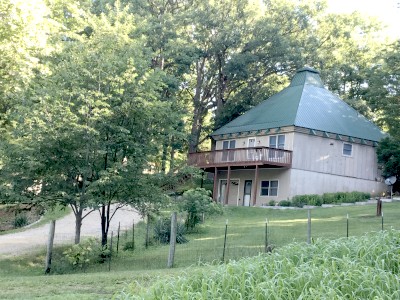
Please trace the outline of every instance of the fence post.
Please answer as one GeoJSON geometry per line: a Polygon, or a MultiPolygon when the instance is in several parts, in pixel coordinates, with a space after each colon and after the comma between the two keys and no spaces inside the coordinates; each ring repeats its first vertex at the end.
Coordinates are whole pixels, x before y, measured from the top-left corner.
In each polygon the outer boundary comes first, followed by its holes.
{"type": "Polygon", "coordinates": [[[177,212],[173,212],[171,218],[171,225],[170,242],[170,246],[168,259],[167,266],[168,268],[172,268],[174,263],[174,257],[176,245],[177,224],[177,212]]]}
{"type": "Polygon", "coordinates": [[[312,210],[308,209],[308,226],[307,243],[310,244],[311,244],[311,211],[312,210]]]}
{"type": "Polygon", "coordinates": [[[52,258],[53,246],[55,231],[55,225],[56,221],[54,220],[52,220],[50,224],[49,235],[47,246],[47,251],[45,267],[45,274],[47,274],[50,272],[51,268],[51,262],[52,258]]]}
{"type": "Polygon", "coordinates": [[[381,216],[382,210],[382,201],[380,197],[379,197],[377,201],[377,210],[376,214],[378,217],[381,216]]]}
{"type": "Polygon", "coordinates": [[[136,249],[135,248],[135,224],[133,219],[132,230],[132,250],[136,249]]]}
{"type": "Polygon", "coordinates": [[[147,214],[147,219],[146,230],[145,243],[145,247],[147,250],[149,243],[149,238],[150,222],[150,216],[151,215],[147,214]]]}
{"type": "Polygon", "coordinates": [[[228,219],[226,219],[225,230],[224,240],[223,253],[222,258],[222,262],[224,262],[225,256],[226,245],[227,233],[228,223],[228,219]]]}
{"type": "Polygon", "coordinates": [[[117,255],[119,251],[119,247],[120,233],[120,221],[119,224],[117,234],[117,248],[116,246],[117,253],[117,255]]]}
{"type": "Polygon", "coordinates": [[[113,248],[113,230],[111,234],[110,248],[109,259],[109,264],[108,269],[110,272],[111,267],[111,263],[113,248]]]}
{"type": "Polygon", "coordinates": [[[265,253],[269,252],[268,251],[268,220],[266,217],[265,230],[265,253]]]}
{"type": "Polygon", "coordinates": [[[347,213],[346,222],[346,236],[348,239],[349,235],[349,216],[347,213]]]}

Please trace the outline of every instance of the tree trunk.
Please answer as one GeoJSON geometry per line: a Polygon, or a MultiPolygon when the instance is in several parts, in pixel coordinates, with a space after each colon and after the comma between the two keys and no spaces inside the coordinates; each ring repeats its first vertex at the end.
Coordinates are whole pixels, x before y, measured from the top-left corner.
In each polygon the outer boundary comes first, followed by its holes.
{"type": "Polygon", "coordinates": [[[146,234],[145,239],[145,247],[147,250],[149,242],[149,237],[150,221],[150,216],[148,213],[147,218],[146,234]]]}
{"type": "Polygon", "coordinates": [[[46,261],[45,270],[45,274],[51,273],[50,272],[51,268],[51,264],[53,249],[54,236],[55,232],[55,227],[56,221],[54,220],[52,220],[50,224],[49,236],[48,240],[47,249],[46,261]]]}
{"type": "Polygon", "coordinates": [[[82,223],[82,219],[83,209],[80,209],[80,208],[76,211],[75,218],[75,244],[79,244],[80,243],[81,229],[82,223]]]}
{"type": "Polygon", "coordinates": [[[102,238],[101,242],[103,247],[107,245],[107,235],[108,231],[106,219],[106,209],[104,204],[101,208],[101,228],[102,238]]]}
{"type": "Polygon", "coordinates": [[[174,143],[174,139],[172,139],[170,154],[170,166],[168,174],[169,173],[173,173],[174,169],[175,160],[174,155],[175,157],[175,149],[173,145],[174,143]]]}
{"type": "Polygon", "coordinates": [[[161,165],[161,172],[165,174],[166,172],[167,155],[168,151],[168,144],[167,139],[163,144],[161,165]]]}
{"type": "Polygon", "coordinates": [[[202,107],[199,106],[194,109],[193,122],[191,128],[191,133],[189,143],[189,153],[193,153],[197,151],[201,132],[204,119],[206,112],[206,108],[202,107]]]}

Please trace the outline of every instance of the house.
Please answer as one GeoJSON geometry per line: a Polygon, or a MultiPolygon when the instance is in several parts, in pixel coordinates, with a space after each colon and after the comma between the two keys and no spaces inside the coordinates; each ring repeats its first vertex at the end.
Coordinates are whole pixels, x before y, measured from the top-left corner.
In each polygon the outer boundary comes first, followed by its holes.
{"type": "Polygon", "coordinates": [[[211,134],[216,150],[189,154],[189,164],[199,167],[214,174],[214,199],[222,204],[252,206],[266,205],[271,200],[279,201],[303,194],[321,194],[329,192],[349,192],[353,191],[368,192],[374,195],[382,193],[386,190],[377,162],[376,151],[377,142],[385,136],[379,128],[324,87],[318,71],[307,67],[299,70],[293,77],[289,86],[211,134]]]}

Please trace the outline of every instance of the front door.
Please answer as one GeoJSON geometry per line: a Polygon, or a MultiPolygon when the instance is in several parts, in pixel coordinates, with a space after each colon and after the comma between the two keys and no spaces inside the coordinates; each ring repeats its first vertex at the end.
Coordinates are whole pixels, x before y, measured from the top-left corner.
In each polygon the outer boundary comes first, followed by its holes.
{"type": "Polygon", "coordinates": [[[243,200],[244,198],[243,205],[246,206],[250,206],[251,197],[252,185],[252,180],[246,180],[244,184],[244,195],[243,200]]]}
{"type": "MultiPolygon", "coordinates": [[[[230,185],[228,197],[228,205],[238,205],[239,191],[239,180],[237,179],[231,179],[230,181],[230,185]]],[[[227,180],[221,180],[220,183],[219,193],[218,202],[222,204],[225,204],[225,195],[227,187],[227,180]]]]}
{"type": "Polygon", "coordinates": [[[249,138],[248,141],[248,148],[252,148],[248,150],[247,151],[247,156],[248,160],[255,160],[255,150],[254,148],[256,143],[256,139],[254,138],[249,138]]]}

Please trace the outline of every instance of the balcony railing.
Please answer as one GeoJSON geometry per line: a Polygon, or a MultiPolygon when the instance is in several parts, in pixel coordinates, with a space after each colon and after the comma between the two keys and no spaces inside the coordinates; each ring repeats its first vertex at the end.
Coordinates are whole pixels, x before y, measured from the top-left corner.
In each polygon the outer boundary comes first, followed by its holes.
{"type": "Polygon", "coordinates": [[[261,165],[268,165],[290,167],[292,162],[292,151],[265,147],[256,147],[252,148],[245,148],[229,149],[212,151],[193,153],[189,153],[188,164],[202,168],[224,166],[238,166],[261,165]]]}

